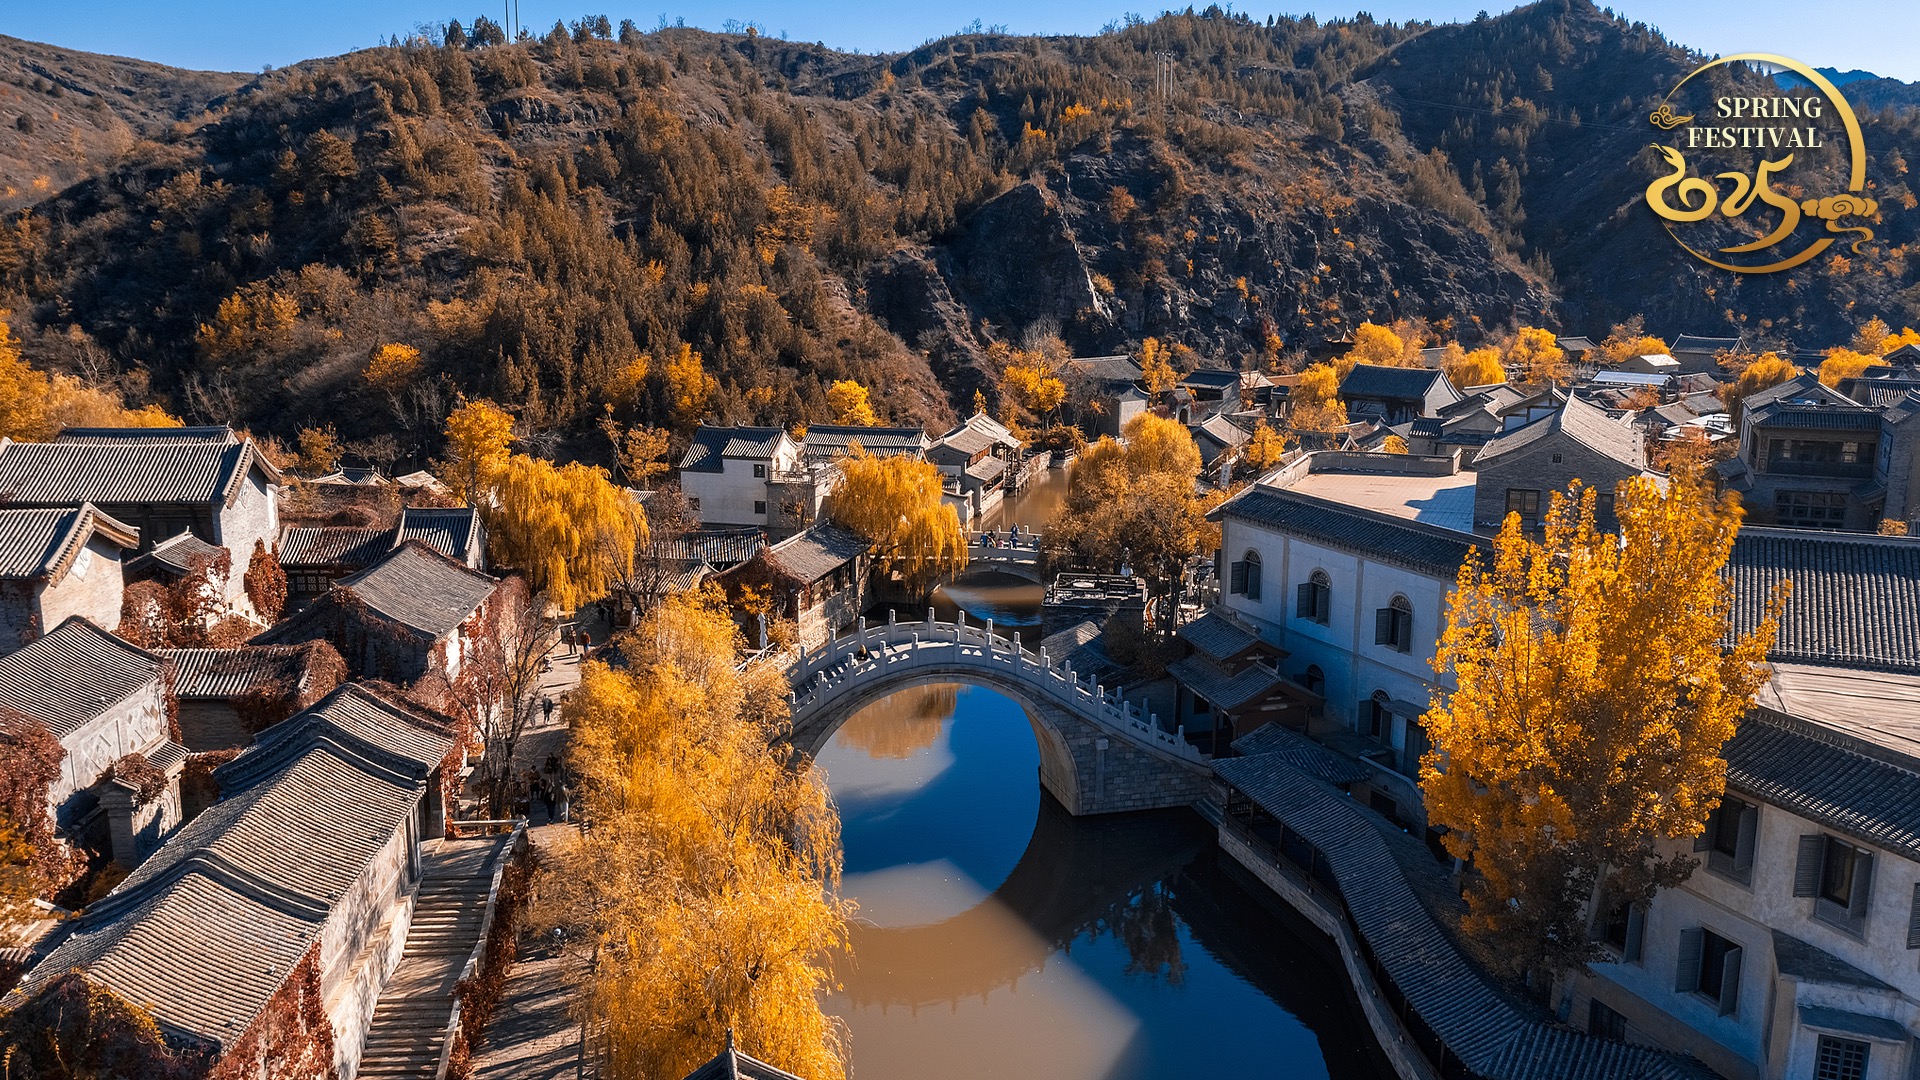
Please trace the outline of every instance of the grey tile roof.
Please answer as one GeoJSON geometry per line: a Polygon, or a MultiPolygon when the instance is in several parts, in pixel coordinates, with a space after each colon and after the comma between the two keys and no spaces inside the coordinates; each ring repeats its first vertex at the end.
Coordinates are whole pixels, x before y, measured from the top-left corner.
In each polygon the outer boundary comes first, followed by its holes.
{"type": "Polygon", "coordinates": [[[724,570],[750,560],[766,546],[765,531],[757,527],[715,527],[688,531],[679,537],[660,543],[658,550],[661,557],[684,561],[710,563],[715,569],[724,570]]]}
{"type": "Polygon", "coordinates": [[[1197,619],[1182,625],[1176,633],[1200,652],[1216,660],[1221,660],[1236,656],[1259,644],[1261,640],[1218,610],[1213,610],[1197,619]]]}
{"type": "Polygon", "coordinates": [[[1740,339],[1736,337],[1712,337],[1681,334],[1673,340],[1670,352],[1715,352],[1739,347],[1740,339]]]}
{"type": "Polygon", "coordinates": [[[938,447],[951,449],[967,455],[979,454],[989,450],[995,445],[995,439],[988,433],[976,428],[962,426],[941,437],[934,445],[938,447]]]}
{"type": "Polygon", "coordinates": [[[1241,382],[1241,372],[1218,369],[1199,369],[1179,377],[1182,386],[1222,390],[1238,388],[1241,382]]]}
{"type": "Polygon", "coordinates": [[[971,429],[986,435],[996,443],[1010,449],[1019,449],[1025,444],[1007,427],[983,412],[976,412],[961,425],[953,430],[957,431],[963,428],[971,429]]]}
{"type": "Polygon", "coordinates": [[[725,1046],[719,1054],[687,1075],[683,1080],[802,1080],[799,1077],[738,1051],[733,1043],[732,1033],[729,1029],[725,1046]]]}
{"type": "Polygon", "coordinates": [[[276,547],[277,558],[284,567],[324,566],[362,568],[377,560],[391,547],[393,530],[362,527],[334,526],[287,526],[282,529],[276,547]]]}
{"type": "Polygon", "coordinates": [[[678,467],[683,471],[718,472],[723,470],[723,459],[730,458],[767,460],[772,458],[785,432],[780,428],[736,427],[712,427],[702,425],[697,430],[678,467]]]}
{"type": "Polygon", "coordinates": [[[1776,661],[1920,673],[1920,538],[1750,527],[1740,531],[1726,568],[1735,591],[1731,622],[1736,635],[1756,627],[1777,584],[1790,579],[1793,588],[1780,617],[1778,636],[1768,655],[1776,661]]]}
{"type": "Polygon", "coordinates": [[[1488,442],[1475,458],[1475,468],[1479,469],[1509,455],[1519,455],[1552,436],[1563,433],[1590,449],[1607,456],[1631,468],[1644,470],[1647,466],[1644,443],[1641,433],[1630,423],[1623,423],[1609,416],[1605,411],[1574,396],[1569,396],[1558,412],[1502,434],[1488,442]]]}
{"type": "Polygon", "coordinates": [[[853,444],[858,443],[865,452],[877,456],[923,453],[931,441],[922,429],[914,427],[874,427],[818,425],[809,427],[802,442],[803,451],[812,460],[830,460],[850,455],[853,444]]]}
{"type": "Polygon", "coordinates": [[[870,550],[872,544],[859,534],[835,524],[825,522],[766,549],[765,554],[778,569],[798,581],[810,583],[821,579],[870,550]]]}
{"type": "Polygon", "coordinates": [[[1270,723],[1234,740],[1233,748],[1238,757],[1249,762],[1243,768],[1251,771],[1279,763],[1333,785],[1344,785],[1366,781],[1377,771],[1361,761],[1333,751],[1290,729],[1270,723]]]}
{"type": "Polygon", "coordinates": [[[128,564],[127,571],[133,575],[156,569],[173,574],[187,574],[197,565],[212,561],[227,553],[225,549],[208,543],[189,531],[184,531],[160,541],[151,549],[128,564]]]}
{"type": "Polygon", "coordinates": [[[156,683],[163,667],[162,658],[110,634],[80,616],[73,616],[45,635],[0,658],[0,705],[44,722],[57,738],[65,738],[99,715],[156,683]]]}
{"type": "MultiPolygon", "coordinates": [[[[1364,364],[1356,364],[1340,382],[1339,392],[1342,397],[1407,399],[1423,399],[1437,382],[1445,383],[1445,374],[1433,369],[1364,364]]],[[[1459,396],[1456,390],[1452,396],[1459,396]]]]}
{"type": "Polygon", "coordinates": [[[260,686],[279,683],[296,686],[306,675],[313,645],[260,646],[248,645],[228,648],[156,650],[158,655],[173,663],[175,672],[174,693],[182,699],[226,699],[238,696],[260,686]]]}
{"type": "Polygon", "coordinates": [[[70,427],[62,430],[52,441],[58,443],[88,443],[133,445],[158,442],[202,442],[214,444],[236,444],[242,441],[236,432],[224,425],[193,427],[117,428],[70,427]]]}
{"type": "MultiPolygon", "coordinates": [[[[1214,761],[1214,772],[1320,850],[1349,904],[1355,928],[1418,1014],[1475,1075],[1501,1080],[1702,1080],[1711,1075],[1686,1058],[1564,1029],[1517,1007],[1459,952],[1415,890],[1381,829],[1386,824],[1347,796],[1297,768],[1263,754],[1264,760],[1242,757],[1214,761]]],[[[1396,834],[1395,842],[1418,843],[1396,834]]]]}
{"type": "Polygon", "coordinates": [[[1488,542],[1463,533],[1419,523],[1368,510],[1348,507],[1305,494],[1255,485],[1213,510],[1208,517],[1245,521],[1381,561],[1451,580],[1471,552],[1488,550],[1488,542]]]}
{"type": "Polygon", "coordinates": [[[1258,665],[1249,665],[1233,675],[1199,655],[1167,664],[1166,672],[1191,691],[1217,708],[1231,712],[1268,697],[1280,689],[1283,681],[1276,673],[1258,665]]]}
{"type": "Polygon", "coordinates": [[[1859,968],[1811,944],[1774,928],[1771,932],[1776,968],[1781,975],[1804,981],[1849,986],[1876,991],[1895,991],[1893,987],[1859,968]]]}
{"type": "Polygon", "coordinates": [[[342,467],[312,479],[311,483],[352,486],[385,486],[392,481],[376,468],[356,467],[342,467]]]}
{"type": "Polygon", "coordinates": [[[1839,392],[1822,384],[1815,374],[1805,373],[1775,385],[1750,394],[1743,399],[1743,407],[1749,411],[1778,402],[1789,401],[1845,405],[1857,403],[1839,392]]]}
{"type": "Polygon", "coordinates": [[[437,639],[457,629],[492,593],[499,581],[453,560],[414,540],[398,547],[370,567],[340,580],[335,587],[348,590],[376,614],[437,639]]]}
{"type": "Polygon", "coordinates": [[[1575,335],[1576,336],[1561,336],[1556,338],[1556,342],[1562,349],[1572,352],[1582,352],[1589,351],[1597,346],[1587,337],[1575,335]]]}
{"type": "Polygon", "coordinates": [[[139,530],[126,525],[88,505],[74,507],[15,509],[0,508],[0,579],[18,580],[61,577],[85,544],[96,534],[127,549],[136,548],[139,542],[139,530]]]}
{"type": "Polygon", "coordinates": [[[1222,414],[1213,414],[1191,428],[1196,437],[1205,436],[1225,448],[1237,447],[1251,440],[1252,434],[1222,414]]]}
{"type": "Polygon", "coordinates": [[[1077,374],[1099,383],[1133,383],[1143,378],[1144,373],[1139,363],[1127,355],[1071,359],[1069,367],[1077,374]]]}
{"type": "Polygon", "coordinates": [[[989,482],[1002,476],[1005,471],[1005,459],[989,455],[966,465],[963,471],[966,475],[980,481],[989,482]]]}
{"type": "Polygon", "coordinates": [[[471,507],[445,508],[410,508],[403,510],[394,543],[396,547],[410,540],[418,540],[455,561],[468,562],[481,535],[477,510],[471,507]]]}
{"type": "Polygon", "coordinates": [[[413,813],[453,739],[425,714],[397,706],[358,686],[348,686],[260,736],[248,751],[214,773],[224,797],[182,828],[114,890],[75,921],[69,936],[29,973],[17,994],[30,994],[49,979],[78,968],[92,981],[146,1007],[168,1034],[224,1047],[243,1034],[320,934],[330,912],[413,813]]]}
{"type": "Polygon", "coordinates": [[[1853,379],[1843,383],[1851,397],[1873,407],[1881,408],[1902,403],[1911,393],[1920,392],[1920,379],[1887,377],[1875,379],[1853,379]]]}
{"type": "Polygon", "coordinates": [[[147,441],[127,442],[21,443],[0,440],[0,498],[15,505],[46,505],[156,503],[224,504],[237,488],[249,468],[257,465],[272,478],[274,474],[248,443],[147,441]]]}
{"type": "Polygon", "coordinates": [[[1723,750],[1729,785],[1813,821],[1911,859],[1920,860],[1920,774],[1868,755],[1857,743],[1828,729],[1760,709],[1746,718],[1723,750]]]}

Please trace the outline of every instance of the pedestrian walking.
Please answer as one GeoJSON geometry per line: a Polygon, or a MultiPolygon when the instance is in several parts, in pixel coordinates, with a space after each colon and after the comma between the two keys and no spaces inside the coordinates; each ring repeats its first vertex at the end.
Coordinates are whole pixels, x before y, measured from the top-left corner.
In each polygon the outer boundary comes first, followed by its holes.
{"type": "Polygon", "coordinates": [[[549,823],[557,821],[557,801],[556,785],[543,780],[540,787],[541,800],[549,823]]]}

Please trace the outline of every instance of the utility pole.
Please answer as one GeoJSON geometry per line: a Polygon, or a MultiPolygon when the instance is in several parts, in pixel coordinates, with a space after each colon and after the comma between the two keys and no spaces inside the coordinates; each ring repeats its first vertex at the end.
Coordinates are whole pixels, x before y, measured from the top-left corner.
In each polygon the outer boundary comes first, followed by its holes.
{"type": "Polygon", "coordinates": [[[1174,85],[1176,57],[1173,51],[1155,51],[1155,94],[1164,111],[1170,115],[1170,99],[1174,85]]]}

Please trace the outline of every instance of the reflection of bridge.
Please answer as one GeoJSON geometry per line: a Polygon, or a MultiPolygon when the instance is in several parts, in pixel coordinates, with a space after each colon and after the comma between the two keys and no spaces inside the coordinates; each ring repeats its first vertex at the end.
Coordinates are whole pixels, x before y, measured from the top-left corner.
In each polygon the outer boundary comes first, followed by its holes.
{"type": "Polygon", "coordinates": [[[1206,795],[1211,773],[1203,754],[1187,743],[1182,732],[1165,730],[1154,715],[1126,700],[1118,687],[1111,689],[1074,673],[1070,665],[1055,666],[1045,653],[994,637],[991,621],[984,628],[968,624],[963,611],[954,623],[936,621],[930,612],[926,622],[898,623],[890,613],[886,626],[869,628],[862,619],[857,632],[833,642],[820,652],[801,655],[793,668],[792,744],[814,754],[845,719],[873,700],[914,685],[961,681],[1007,693],[1026,708],[1040,748],[1042,786],[1076,816],[1187,805],[1206,795]]]}
{"type": "MultiPolygon", "coordinates": [[[[1135,894],[1177,874],[1203,851],[1211,835],[1196,819],[1165,815],[1147,815],[1076,824],[1058,803],[1042,797],[1032,839],[1005,882],[973,908],[936,923],[904,927],[880,927],[854,920],[849,949],[859,973],[844,980],[854,1002],[915,1006],[981,996],[1044,967],[1051,956],[1089,928],[1111,923],[1135,894]]],[[[1145,953],[1178,951],[1176,939],[1134,943],[1145,953]]]]}

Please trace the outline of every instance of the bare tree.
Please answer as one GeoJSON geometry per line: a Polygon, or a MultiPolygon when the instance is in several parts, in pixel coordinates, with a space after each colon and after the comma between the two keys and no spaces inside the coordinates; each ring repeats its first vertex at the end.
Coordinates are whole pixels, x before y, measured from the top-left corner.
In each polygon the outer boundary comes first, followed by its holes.
{"type": "Polygon", "coordinates": [[[557,622],[549,612],[546,594],[531,592],[523,578],[513,576],[504,581],[490,605],[452,690],[449,711],[466,723],[483,748],[477,768],[485,785],[489,816],[498,819],[509,813],[515,749],[541,707],[539,686],[545,657],[554,640],[557,622]]]}
{"type": "Polygon", "coordinates": [[[633,611],[642,615],[658,604],[668,593],[672,584],[689,568],[686,561],[693,554],[686,550],[683,541],[699,524],[689,504],[677,486],[668,485],[652,494],[645,505],[649,539],[634,555],[631,572],[615,583],[615,591],[633,611]]]}

